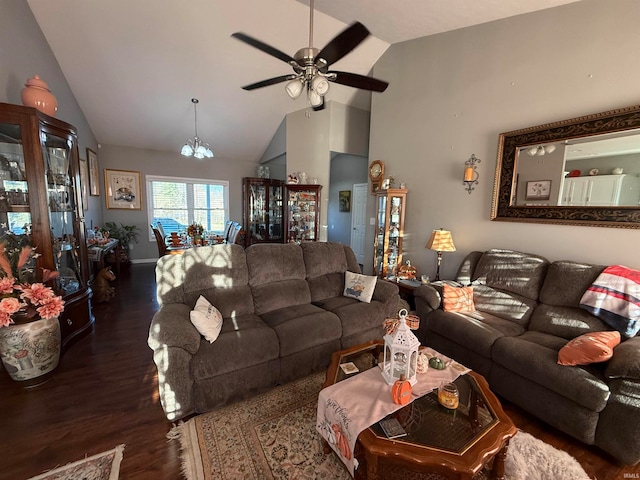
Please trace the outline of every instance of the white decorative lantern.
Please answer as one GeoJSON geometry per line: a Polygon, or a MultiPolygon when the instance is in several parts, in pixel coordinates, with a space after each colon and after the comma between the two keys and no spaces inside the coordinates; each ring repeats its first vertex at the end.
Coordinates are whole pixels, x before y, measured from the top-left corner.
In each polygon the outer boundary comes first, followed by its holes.
{"type": "Polygon", "coordinates": [[[418,381],[416,380],[418,352],[420,342],[417,338],[411,331],[406,322],[407,310],[402,308],[399,313],[400,319],[398,326],[394,331],[384,336],[384,354],[382,376],[389,385],[393,385],[399,379],[401,375],[413,385],[418,381]]]}

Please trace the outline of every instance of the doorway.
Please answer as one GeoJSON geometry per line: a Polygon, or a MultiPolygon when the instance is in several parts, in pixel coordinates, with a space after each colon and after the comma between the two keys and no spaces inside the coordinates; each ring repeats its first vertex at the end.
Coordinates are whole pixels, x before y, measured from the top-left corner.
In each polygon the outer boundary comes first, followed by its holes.
{"type": "Polygon", "coordinates": [[[368,183],[353,184],[352,207],[351,237],[350,246],[354,253],[357,261],[361,266],[364,265],[364,258],[366,231],[366,207],[368,191],[368,183]]]}

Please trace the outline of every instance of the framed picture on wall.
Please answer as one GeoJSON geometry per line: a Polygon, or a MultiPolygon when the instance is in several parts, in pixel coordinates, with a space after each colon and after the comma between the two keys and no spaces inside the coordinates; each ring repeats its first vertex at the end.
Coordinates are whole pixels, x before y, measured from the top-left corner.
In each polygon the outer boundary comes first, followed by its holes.
{"type": "Polygon", "coordinates": [[[549,200],[550,196],[550,192],[551,180],[540,180],[536,181],[530,181],[526,182],[526,200],[549,200]]]}
{"type": "Polygon", "coordinates": [[[92,196],[100,196],[99,181],[99,171],[97,153],[87,147],[87,157],[89,176],[89,194],[92,196]]]}
{"type": "Polygon", "coordinates": [[[105,191],[106,205],[108,209],[125,209],[129,210],[133,209],[142,210],[141,193],[141,177],[140,172],[135,171],[115,170],[105,169],[105,191]]]}
{"type": "Polygon", "coordinates": [[[339,211],[342,212],[350,212],[350,202],[351,192],[350,190],[347,190],[343,191],[339,191],[339,211]]]}
{"type": "Polygon", "coordinates": [[[87,161],[83,159],[80,159],[80,186],[82,201],[82,205],[83,211],[88,210],[88,195],[89,189],[88,180],[89,182],[88,173],[88,168],[87,161]]]}

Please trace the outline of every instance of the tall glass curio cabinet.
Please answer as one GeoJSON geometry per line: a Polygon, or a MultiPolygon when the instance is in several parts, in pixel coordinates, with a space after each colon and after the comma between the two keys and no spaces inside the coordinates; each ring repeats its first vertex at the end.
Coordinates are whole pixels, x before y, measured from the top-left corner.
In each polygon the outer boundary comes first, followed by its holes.
{"type": "Polygon", "coordinates": [[[81,203],[78,147],[76,130],[73,126],[44,114],[33,108],[0,103],[0,240],[6,244],[11,241],[28,242],[35,247],[38,256],[35,261],[34,275],[37,281],[43,281],[43,272],[48,270],[58,273],[46,283],[53,287],[65,300],[64,311],[59,318],[63,347],[82,333],[90,329],[94,320],[91,307],[84,216],[81,203]]]}
{"type": "Polygon", "coordinates": [[[404,223],[407,189],[384,189],[376,191],[376,217],[374,251],[374,274],[383,278],[394,277],[397,273],[398,266],[402,264],[404,223]]]}
{"type": "Polygon", "coordinates": [[[285,209],[287,241],[293,243],[298,243],[318,240],[320,213],[320,194],[322,185],[286,184],[285,189],[286,204],[285,209]]]}
{"type": "Polygon", "coordinates": [[[283,216],[283,184],[281,180],[257,178],[243,178],[243,185],[244,192],[243,201],[245,240],[245,247],[257,243],[284,243],[283,216]]]}

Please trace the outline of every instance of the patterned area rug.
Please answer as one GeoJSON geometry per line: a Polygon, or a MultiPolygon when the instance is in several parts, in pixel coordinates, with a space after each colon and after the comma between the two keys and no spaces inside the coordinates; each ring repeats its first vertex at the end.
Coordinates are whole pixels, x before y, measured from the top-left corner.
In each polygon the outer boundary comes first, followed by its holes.
{"type": "Polygon", "coordinates": [[[125,445],[120,445],[112,450],[95,455],[47,472],[32,478],[29,480],[117,480],[119,477],[119,471],[125,445]]]}
{"type": "MultiPolygon", "coordinates": [[[[324,455],[320,438],[315,429],[317,397],[324,379],[324,373],[319,373],[282,386],[248,399],[193,418],[173,428],[166,436],[180,439],[183,459],[183,473],[188,480],[265,480],[308,479],[347,480],[351,478],[344,466],[335,454],[324,455]]],[[[561,478],[565,480],[589,480],[588,476],[576,460],[565,452],[559,450],[520,430],[511,441],[505,465],[507,480],[521,480],[561,478]]],[[[405,479],[435,479],[439,476],[411,474],[405,470],[401,472],[381,472],[381,478],[399,477],[405,479]]],[[[483,471],[476,476],[478,480],[487,478],[487,472],[483,471]]]]}

